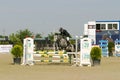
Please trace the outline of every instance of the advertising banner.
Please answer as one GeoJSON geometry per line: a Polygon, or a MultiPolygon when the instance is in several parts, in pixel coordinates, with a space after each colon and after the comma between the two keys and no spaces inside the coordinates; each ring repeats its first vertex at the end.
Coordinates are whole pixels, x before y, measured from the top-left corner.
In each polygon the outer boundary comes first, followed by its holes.
{"type": "Polygon", "coordinates": [[[11,49],[12,49],[13,45],[0,45],[0,53],[10,53],[11,49]]]}

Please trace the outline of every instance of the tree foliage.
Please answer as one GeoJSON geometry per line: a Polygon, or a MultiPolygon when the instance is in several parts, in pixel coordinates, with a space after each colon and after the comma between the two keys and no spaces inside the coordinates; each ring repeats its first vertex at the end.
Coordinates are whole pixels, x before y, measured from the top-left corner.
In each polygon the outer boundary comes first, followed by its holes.
{"type": "Polygon", "coordinates": [[[0,35],[0,38],[4,38],[4,36],[2,35],[0,35]]]}
{"type": "Polygon", "coordinates": [[[21,40],[16,36],[17,35],[13,33],[10,35],[9,36],[10,41],[13,45],[17,44],[21,44],[21,40]]]}
{"type": "Polygon", "coordinates": [[[12,33],[9,37],[9,38],[12,44],[13,42],[14,46],[16,44],[22,44],[23,43],[23,39],[26,37],[30,37],[33,36],[33,32],[32,32],[27,29],[23,30],[20,30],[15,33],[12,33]]]}
{"type": "Polygon", "coordinates": [[[21,30],[17,31],[16,36],[17,37],[18,37],[22,42],[24,38],[28,37],[32,37],[33,36],[33,32],[32,32],[27,29],[23,30],[21,30]]]}
{"type": "Polygon", "coordinates": [[[114,42],[108,42],[108,50],[110,54],[112,51],[112,47],[113,49],[115,45],[114,42]]]}
{"type": "Polygon", "coordinates": [[[52,33],[48,34],[48,39],[52,41],[53,43],[54,39],[54,33],[50,32],[52,33]]]}
{"type": "Polygon", "coordinates": [[[37,33],[35,36],[35,38],[42,38],[42,34],[37,33]]]}

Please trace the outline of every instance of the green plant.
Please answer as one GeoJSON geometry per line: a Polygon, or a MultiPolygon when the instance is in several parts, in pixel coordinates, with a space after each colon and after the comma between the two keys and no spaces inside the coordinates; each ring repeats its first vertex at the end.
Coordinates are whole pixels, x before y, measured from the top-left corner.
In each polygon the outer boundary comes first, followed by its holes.
{"type": "Polygon", "coordinates": [[[16,45],[12,48],[11,53],[12,54],[14,58],[21,58],[23,55],[23,49],[21,45],[16,45]]]}
{"type": "Polygon", "coordinates": [[[114,46],[114,42],[108,42],[108,49],[109,53],[112,53],[113,50],[115,45],[114,46]]]}
{"type": "Polygon", "coordinates": [[[94,60],[100,60],[101,58],[101,53],[102,55],[101,48],[99,47],[92,47],[90,54],[90,55],[93,61],[94,60]]]}

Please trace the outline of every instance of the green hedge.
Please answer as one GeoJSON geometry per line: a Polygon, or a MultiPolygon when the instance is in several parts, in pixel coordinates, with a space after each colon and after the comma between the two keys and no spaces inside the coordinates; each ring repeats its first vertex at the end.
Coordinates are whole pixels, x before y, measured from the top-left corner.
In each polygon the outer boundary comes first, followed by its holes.
{"type": "Polygon", "coordinates": [[[12,53],[13,57],[17,58],[21,58],[23,55],[23,49],[21,45],[15,45],[11,50],[11,55],[12,53]]]}
{"type": "Polygon", "coordinates": [[[90,55],[93,60],[97,59],[101,59],[102,51],[101,53],[101,48],[99,47],[92,47],[90,54],[90,55]]]}

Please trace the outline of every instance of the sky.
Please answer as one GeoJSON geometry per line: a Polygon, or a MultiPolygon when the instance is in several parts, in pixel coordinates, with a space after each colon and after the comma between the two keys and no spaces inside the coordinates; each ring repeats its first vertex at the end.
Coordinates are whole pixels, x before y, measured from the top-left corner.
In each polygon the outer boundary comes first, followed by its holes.
{"type": "Polygon", "coordinates": [[[52,32],[54,32],[58,31],[60,27],[64,28],[65,29],[73,36],[81,36],[83,33],[84,24],[88,22],[88,21],[103,20],[120,20],[120,9],[119,11],[120,5],[120,0],[0,0],[0,35],[9,35],[12,33],[16,33],[16,31],[27,29],[34,33],[35,34],[39,33],[43,35],[41,36],[46,36],[52,32]]]}

